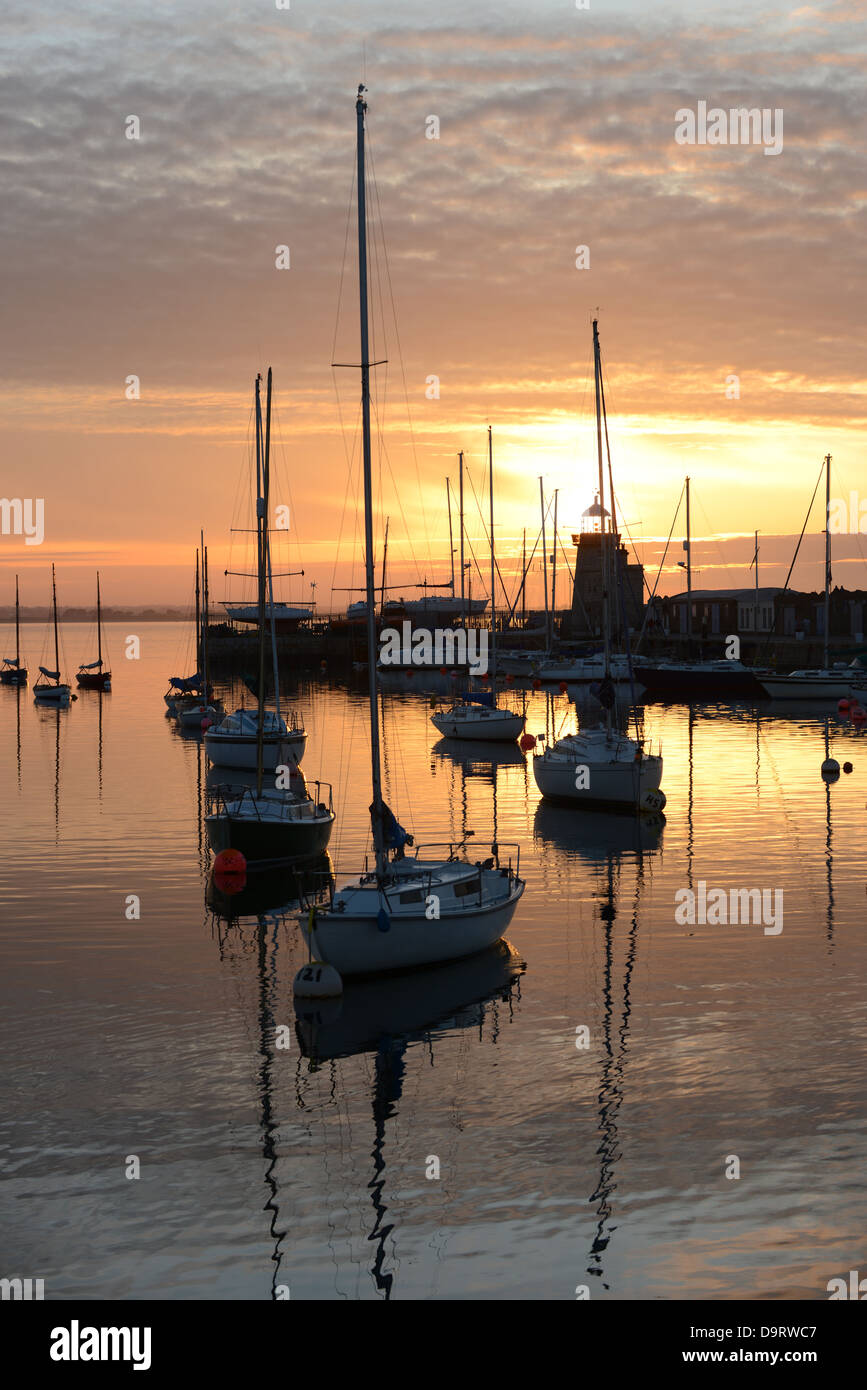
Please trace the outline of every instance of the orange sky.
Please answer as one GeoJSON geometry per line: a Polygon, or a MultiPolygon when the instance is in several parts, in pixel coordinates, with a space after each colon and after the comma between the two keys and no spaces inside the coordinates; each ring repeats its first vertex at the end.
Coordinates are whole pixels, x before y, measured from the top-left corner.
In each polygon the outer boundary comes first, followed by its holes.
{"type": "MultiPolygon", "coordinates": [[[[824,3],[787,11],[765,4],[719,14],[719,6],[608,4],[577,12],[559,3],[411,6],[388,3],[268,6],[215,4],[207,15],[179,4],[123,9],[83,0],[73,15],[43,5],[12,5],[3,95],[5,327],[0,394],[4,497],[44,497],[47,535],[41,547],[0,534],[0,605],[9,601],[17,568],[25,603],[45,603],[49,562],[56,560],[64,602],[88,602],[98,564],[106,603],[184,603],[200,525],[208,535],[216,598],[223,597],[231,525],[243,526],[250,394],[255,373],[273,364],[278,408],[275,494],[292,506],[293,532],[284,595],[341,607],[331,588],[358,582],[357,374],[329,365],[358,359],[352,220],[341,291],[354,156],[354,88],[365,71],[376,188],[372,263],[378,371],[379,524],[389,515],[392,582],[448,577],[444,484],[462,447],[481,493],[487,422],[495,428],[498,547],[503,568],[513,574],[525,525],[532,545],[539,525],[538,475],[558,501],[564,543],[594,493],[590,321],[598,306],[619,506],[640,554],[654,573],[686,472],[693,480],[694,583],[701,587],[751,584],[752,530],[762,531],[762,583],[781,583],[825,452],[833,453],[836,496],[863,489],[865,264],[864,5],[824,3]],[[784,152],[771,159],[758,147],[678,146],[674,112],[698,103],[784,110],[784,152]],[[291,269],[274,268],[277,245],[290,246],[291,269]],[[141,400],[124,399],[125,379],[140,377],[141,400]],[[590,246],[590,270],[575,269],[576,246],[590,246]],[[141,140],[124,138],[129,114],[141,120],[141,140]],[[440,400],[425,399],[428,376],[440,377],[440,400]],[[424,138],[429,115],[440,117],[440,139],[424,138]],[[730,374],[740,378],[740,400],[725,398],[730,374]]],[[[867,535],[835,541],[835,583],[867,587],[867,535]]],[[[822,583],[819,509],[793,583],[815,589],[822,583]]],[[[480,522],[470,495],[469,529],[484,569],[480,522]]],[[[661,590],[684,587],[671,551],[661,590]]],[[[537,569],[530,599],[542,601],[537,569]]]]}

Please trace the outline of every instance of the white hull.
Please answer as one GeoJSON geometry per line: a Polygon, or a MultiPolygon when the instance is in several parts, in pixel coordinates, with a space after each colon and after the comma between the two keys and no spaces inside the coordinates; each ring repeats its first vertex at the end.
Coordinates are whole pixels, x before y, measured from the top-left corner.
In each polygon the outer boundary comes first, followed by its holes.
{"type": "Polygon", "coordinates": [[[523,716],[510,711],[479,707],[470,713],[454,710],[441,712],[431,716],[431,721],[443,737],[480,741],[514,741],[523,731],[525,721],[523,716]]]}
{"type": "Polygon", "coordinates": [[[176,716],[180,725],[186,728],[200,728],[203,720],[207,718],[213,721],[216,717],[216,711],[214,707],[209,705],[199,705],[189,708],[184,708],[178,711],[176,716]]]}
{"type": "Polygon", "coordinates": [[[639,758],[619,756],[607,758],[592,750],[582,751],[579,746],[573,755],[566,755],[552,748],[533,758],[533,771],[537,786],[542,795],[552,800],[590,806],[601,805],[658,810],[665,804],[660,789],[663,770],[663,759],[657,755],[646,755],[639,758]]]}
{"type": "MultiPolygon", "coordinates": [[[[605,675],[605,667],[604,658],[600,656],[559,662],[547,662],[539,666],[537,673],[538,678],[544,682],[563,681],[572,684],[591,683],[601,681],[605,675]]],[[[611,658],[610,675],[614,684],[628,684],[630,679],[628,663],[624,658],[611,658]]]]}
{"type": "Polygon", "coordinates": [[[772,699],[839,699],[848,697],[852,688],[852,681],[837,673],[828,675],[818,674],[814,676],[793,674],[789,676],[762,678],[760,682],[766,694],[772,699]]]}
{"type": "MultiPolygon", "coordinates": [[[[257,766],[257,742],[256,737],[228,735],[220,735],[211,729],[205,733],[205,747],[209,760],[216,766],[227,768],[255,771],[257,766]]],[[[278,765],[285,765],[294,760],[297,764],[302,760],[306,746],[307,734],[266,736],[263,743],[263,766],[265,770],[273,772],[278,765]]]]}
{"type": "Polygon", "coordinates": [[[69,685],[61,685],[55,686],[34,686],[34,701],[47,706],[64,707],[70,705],[71,691],[69,685]]]}
{"type": "Polygon", "coordinates": [[[443,915],[439,920],[428,921],[422,913],[412,916],[394,915],[387,933],[379,929],[375,915],[329,912],[317,917],[314,935],[314,951],[317,956],[335,967],[342,976],[356,975],[412,968],[460,959],[480,952],[501,938],[511,921],[524,887],[521,883],[508,899],[472,914],[443,915]]]}

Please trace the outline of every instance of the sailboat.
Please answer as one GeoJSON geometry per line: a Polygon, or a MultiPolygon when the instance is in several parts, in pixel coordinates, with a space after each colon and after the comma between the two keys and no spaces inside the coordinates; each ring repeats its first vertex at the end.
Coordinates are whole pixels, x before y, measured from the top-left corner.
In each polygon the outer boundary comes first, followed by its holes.
{"type": "Polygon", "coordinates": [[[826,480],[824,616],[823,665],[821,669],[803,669],[794,671],[787,675],[773,676],[762,676],[760,683],[766,695],[773,699],[843,698],[850,696],[854,675],[844,667],[832,668],[829,660],[830,622],[831,549],[829,521],[830,515],[830,477],[831,455],[827,454],[824,461],[826,480]]]}
{"type": "Polygon", "coordinates": [[[15,577],[15,623],[16,655],[14,659],[4,657],[0,671],[0,684],[12,686],[22,686],[27,684],[28,674],[26,666],[21,664],[20,639],[20,613],[18,575],[15,577]]]}
{"type": "Polygon", "coordinates": [[[467,693],[448,708],[431,714],[431,721],[442,735],[452,738],[491,741],[513,741],[522,733],[525,722],[524,716],[508,709],[499,707],[494,702],[494,683],[496,676],[496,641],[495,562],[494,543],[492,430],[488,426],[491,577],[491,649],[489,667],[493,691],[479,694],[467,693]]]}
{"type": "MultiPolygon", "coordinates": [[[[611,671],[610,558],[609,531],[602,525],[602,578],[603,673],[597,697],[605,710],[604,725],[561,737],[551,746],[546,745],[533,757],[533,771],[540,793],[549,799],[585,805],[600,805],[637,810],[660,811],[666,802],[660,789],[663,768],[662,756],[645,751],[643,740],[634,739],[613,726],[612,716],[615,694],[611,671]]],[[[596,409],[596,425],[600,505],[604,508],[604,475],[602,441],[603,417],[602,375],[598,323],[594,318],[593,336],[596,409]]]]}
{"type": "Polygon", "coordinates": [[[71,692],[70,685],[60,681],[60,666],[55,572],[54,563],[52,565],[52,607],[55,657],[55,669],[51,670],[39,665],[40,678],[34,687],[34,697],[37,702],[62,707],[68,706],[71,692]]]}
{"type": "MultiPolygon", "coordinates": [[[[209,841],[215,853],[230,848],[240,851],[249,862],[260,864],[291,859],[311,859],[323,853],[330,840],[334,819],[330,785],[313,782],[314,797],[307,789],[302,795],[280,787],[281,774],[272,788],[263,786],[266,767],[265,652],[268,628],[266,598],[267,587],[271,614],[270,631],[277,725],[281,722],[270,552],[269,507],[270,485],[270,437],[272,374],[268,369],[266,421],[263,447],[260,390],[260,377],[256,378],[255,392],[257,497],[256,502],[259,609],[258,638],[259,670],[255,741],[256,765],[256,787],[219,786],[211,796],[212,809],[205,818],[209,841]]],[[[287,759],[286,766],[291,777],[293,762],[287,759]]]]}
{"type": "Polygon", "coordinates": [[[358,245],[367,628],[368,683],[372,798],[371,811],[375,864],[335,893],[328,910],[312,913],[308,927],[311,952],[342,975],[370,974],[434,964],[473,955],[500,939],[511,921],[525,886],[519,875],[519,853],[501,864],[499,843],[493,842],[490,857],[472,864],[463,856],[464,844],[430,847],[441,851],[436,858],[422,858],[420,845],[411,858],[404,852],[413,842],[383,801],[377,679],[372,483],[370,367],[368,332],[368,279],[365,174],[365,87],[359,85],[356,103],[357,149],[358,245]]]}
{"type": "Polygon", "coordinates": [[[196,555],[195,600],[195,653],[197,669],[194,675],[185,678],[174,676],[169,678],[169,687],[164,696],[169,715],[176,718],[184,708],[200,703],[210,693],[203,689],[203,678],[198,666],[200,643],[200,560],[198,549],[196,555]]]}
{"type": "Polygon", "coordinates": [[[207,700],[210,691],[208,649],[209,611],[209,600],[207,550],[204,544],[203,531],[200,538],[202,561],[202,617],[200,639],[203,677],[201,694],[175,704],[178,722],[183,728],[196,729],[203,727],[203,720],[213,721],[217,715],[216,707],[207,700]]]}
{"type": "Polygon", "coordinates": [[[96,619],[98,654],[98,661],[88,664],[81,664],[76,675],[76,680],[79,687],[85,689],[111,691],[111,670],[103,670],[101,607],[99,575],[97,571],[96,582],[96,619]]]}

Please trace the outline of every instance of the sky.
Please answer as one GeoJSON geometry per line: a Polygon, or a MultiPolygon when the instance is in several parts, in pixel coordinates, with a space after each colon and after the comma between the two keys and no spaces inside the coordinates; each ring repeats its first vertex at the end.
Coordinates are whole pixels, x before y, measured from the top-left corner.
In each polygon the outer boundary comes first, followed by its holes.
{"type": "MultiPolygon", "coordinates": [[[[653,582],[684,482],[691,475],[694,585],[703,588],[752,585],[753,531],[760,530],[761,584],[782,584],[825,453],[832,453],[832,494],[853,500],[854,533],[834,538],[834,582],[867,588],[867,534],[857,534],[864,470],[867,153],[864,0],[798,6],[641,3],[355,3],[316,0],[117,4],[6,1],[0,39],[0,240],[4,331],[0,348],[0,495],[45,500],[44,543],[0,533],[0,606],[9,602],[18,571],[25,603],[44,604],[53,560],[65,603],[88,602],[98,567],[107,604],[186,603],[200,528],[206,531],[215,599],[246,592],[224,569],[242,569],[250,490],[250,407],[255,374],[274,367],[276,499],[291,510],[281,594],[337,610],[360,581],[358,374],[358,335],[353,200],[356,85],[368,86],[373,351],[388,364],[376,369],[375,436],[377,561],[389,517],[388,582],[400,586],[449,578],[445,480],[467,455],[467,529],[482,572],[489,562],[476,497],[484,505],[487,425],[494,431],[497,554],[512,588],[526,528],[531,551],[540,525],[539,476],[567,551],[595,487],[591,321],[598,314],[618,512],[653,582]],[[676,112],[699,105],[782,111],[783,146],[677,143],[676,112]],[[289,269],[277,269],[277,247],[289,246],[289,269]],[[577,247],[589,247],[589,268],[576,268],[577,247]]],[[[822,586],[821,496],[791,583],[812,590],[822,586]]],[[[683,589],[681,509],[658,590],[683,589]]],[[[534,565],[529,599],[542,603],[542,571],[534,565]]]]}

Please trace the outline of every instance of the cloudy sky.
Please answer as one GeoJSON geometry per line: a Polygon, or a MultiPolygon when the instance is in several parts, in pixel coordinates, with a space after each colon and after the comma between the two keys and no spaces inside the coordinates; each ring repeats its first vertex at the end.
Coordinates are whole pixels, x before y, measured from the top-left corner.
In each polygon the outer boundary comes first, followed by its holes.
{"type": "MultiPolygon", "coordinates": [[[[277,408],[277,495],[292,508],[291,568],[306,569],[284,592],[300,598],[315,578],[319,603],[358,578],[358,375],[330,364],[358,361],[352,212],[356,84],[369,88],[376,354],[389,362],[377,372],[378,529],[388,514],[393,582],[444,577],[449,567],[444,481],[465,449],[473,486],[481,493],[488,422],[497,448],[497,548],[509,573],[539,527],[539,475],[558,502],[564,543],[593,497],[591,319],[599,311],[619,509],[642,558],[655,570],[687,472],[692,478],[697,586],[749,585],[753,530],[762,532],[762,583],[781,583],[825,452],[834,455],[834,494],[867,493],[864,444],[867,157],[864,0],[806,5],[678,3],[544,0],[522,3],[315,0],[123,4],[6,1],[3,20],[0,131],[3,321],[0,403],[3,496],[45,498],[46,538],[40,547],[0,534],[0,605],[21,570],[25,602],[45,602],[47,565],[56,560],[66,602],[86,600],[98,564],[108,602],[183,602],[200,526],[206,529],[215,573],[230,563],[230,527],[242,525],[254,374],[273,365],[277,408]],[[698,105],[782,110],[784,147],[677,144],[675,112],[698,105]],[[290,247],[290,269],[275,268],[277,246],[290,247]],[[589,269],[576,269],[576,246],[589,246],[589,269]],[[140,400],[125,398],[128,377],[140,378],[140,400]],[[428,377],[440,379],[439,400],[425,397],[428,377]],[[141,138],[126,138],[135,115],[141,138]]],[[[867,534],[836,542],[835,582],[867,587],[867,534]]],[[[815,510],[794,584],[819,588],[822,514],[815,510]]],[[[660,587],[670,593],[684,585],[671,551],[660,587]]],[[[469,525],[481,560],[481,526],[471,499],[469,525]]]]}

